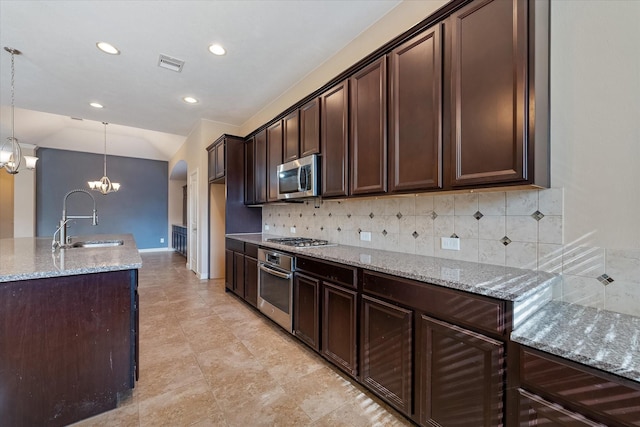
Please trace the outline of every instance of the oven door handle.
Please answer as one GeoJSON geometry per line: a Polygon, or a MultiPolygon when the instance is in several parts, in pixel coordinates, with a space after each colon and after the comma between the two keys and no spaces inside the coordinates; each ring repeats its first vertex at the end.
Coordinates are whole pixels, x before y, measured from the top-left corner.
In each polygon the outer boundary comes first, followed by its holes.
{"type": "Polygon", "coordinates": [[[260,269],[265,272],[283,279],[290,279],[292,274],[290,273],[284,273],[270,268],[263,265],[260,265],[260,269]]]}

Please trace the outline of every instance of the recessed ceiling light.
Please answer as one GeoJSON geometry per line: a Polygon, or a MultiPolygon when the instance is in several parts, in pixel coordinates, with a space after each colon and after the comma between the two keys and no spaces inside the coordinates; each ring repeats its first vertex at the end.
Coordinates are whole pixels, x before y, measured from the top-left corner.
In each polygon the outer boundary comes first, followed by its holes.
{"type": "Polygon", "coordinates": [[[97,42],[96,45],[100,50],[104,52],[109,54],[116,55],[120,54],[120,51],[112,45],[106,42],[97,42]]]}
{"type": "Polygon", "coordinates": [[[183,101],[190,104],[198,103],[198,100],[195,98],[188,96],[187,96],[183,98],[183,101]]]}
{"type": "Polygon", "coordinates": [[[217,44],[213,44],[209,46],[209,50],[212,54],[220,56],[225,55],[226,51],[221,45],[217,44]]]}
{"type": "Polygon", "coordinates": [[[102,104],[95,102],[91,102],[89,105],[95,108],[100,109],[104,108],[102,104]]]}

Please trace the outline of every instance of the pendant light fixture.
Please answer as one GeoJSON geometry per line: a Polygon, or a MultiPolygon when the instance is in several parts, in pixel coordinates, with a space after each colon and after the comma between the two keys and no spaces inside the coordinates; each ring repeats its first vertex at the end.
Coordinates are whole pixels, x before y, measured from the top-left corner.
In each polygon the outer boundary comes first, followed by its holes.
{"type": "Polygon", "coordinates": [[[120,189],[120,184],[115,182],[113,184],[107,175],[107,168],[106,139],[106,131],[108,123],[106,122],[102,122],[104,126],[104,165],[103,176],[100,180],[96,181],[88,181],[89,189],[100,192],[104,195],[108,194],[112,192],[116,192],[120,189]]]}
{"type": "MultiPolygon", "coordinates": [[[[11,135],[0,147],[0,168],[4,168],[9,174],[17,174],[23,161],[22,150],[18,140],[15,136],[15,129],[14,116],[15,102],[14,89],[15,73],[14,56],[22,54],[19,50],[5,46],[3,49],[11,54],[11,135]]],[[[25,166],[29,171],[35,169],[38,158],[31,156],[24,156],[25,166]]]]}

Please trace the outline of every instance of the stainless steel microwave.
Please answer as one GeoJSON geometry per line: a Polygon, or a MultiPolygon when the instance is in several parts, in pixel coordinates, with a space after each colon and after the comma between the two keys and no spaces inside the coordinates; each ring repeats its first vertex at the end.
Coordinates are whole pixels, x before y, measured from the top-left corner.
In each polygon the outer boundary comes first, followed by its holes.
{"type": "Polygon", "coordinates": [[[315,154],[279,165],[277,169],[277,174],[278,178],[277,183],[278,199],[289,199],[311,197],[319,196],[319,156],[315,154]]]}

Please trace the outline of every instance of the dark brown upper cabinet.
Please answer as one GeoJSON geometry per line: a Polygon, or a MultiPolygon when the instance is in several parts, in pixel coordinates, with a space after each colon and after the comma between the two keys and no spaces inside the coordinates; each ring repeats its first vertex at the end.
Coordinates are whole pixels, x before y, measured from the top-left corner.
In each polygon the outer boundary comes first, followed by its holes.
{"type": "Polygon", "coordinates": [[[207,148],[208,154],[208,172],[209,182],[224,182],[225,174],[225,139],[223,135],[215,141],[207,148]]]}
{"type": "Polygon", "coordinates": [[[528,51],[527,0],[481,0],[475,1],[453,13],[447,22],[448,51],[450,67],[446,81],[450,86],[450,149],[448,178],[451,187],[494,185],[506,183],[526,183],[531,177],[532,158],[529,151],[528,130],[528,51]]]}
{"type": "Polygon", "coordinates": [[[300,157],[304,157],[308,155],[320,153],[320,98],[315,98],[299,108],[300,120],[300,157]]]}
{"type": "Polygon", "coordinates": [[[263,130],[246,140],[245,145],[245,204],[249,205],[265,203],[267,198],[266,183],[267,175],[267,155],[266,130],[263,130]]]}
{"type": "Polygon", "coordinates": [[[251,205],[256,203],[256,186],[255,177],[256,173],[255,150],[255,136],[252,136],[245,141],[245,187],[244,204],[251,205]]]}
{"type": "Polygon", "coordinates": [[[351,165],[351,194],[355,195],[387,192],[387,112],[386,57],[382,57],[355,74],[350,80],[351,92],[350,107],[351,121],[350,126],[351,136],[350,141],[351,165]]]}
{"type": "Polygon", "coordinates": [[[388,56],[389,64],[389,192],[396,192],[442,189],[442,53],[442,24],[438,24],[394,49],[388,56]]]}
{"type": "Polygon", "coordinates": [[[255,203],[258,204],[267,202],[267,136],[266,130],[262,130],[255,135],[255,203]]]}
{"type": "Polygon", "coordinates": [[[278,185],[277,168],[282,163],[283,149],[283,130],[282,119],[273,124],[267,128],[267,202],[273,202],[278,200],[277,185],[278,185]]]}
{"type": "Polygon", "coordinates": [[[348,135],[349,131],[348,122],[348,89],[349,85],[348,81],[343,81],[320,96],[321,120],[322,184],[322,197],[348,196],[348,135]]]}
{"type": "Polygon", "coordinates": [[[299,109],[287,115],[283,120],[283,163],[294,160],[300,157],[299,154],[299,109]]]}

